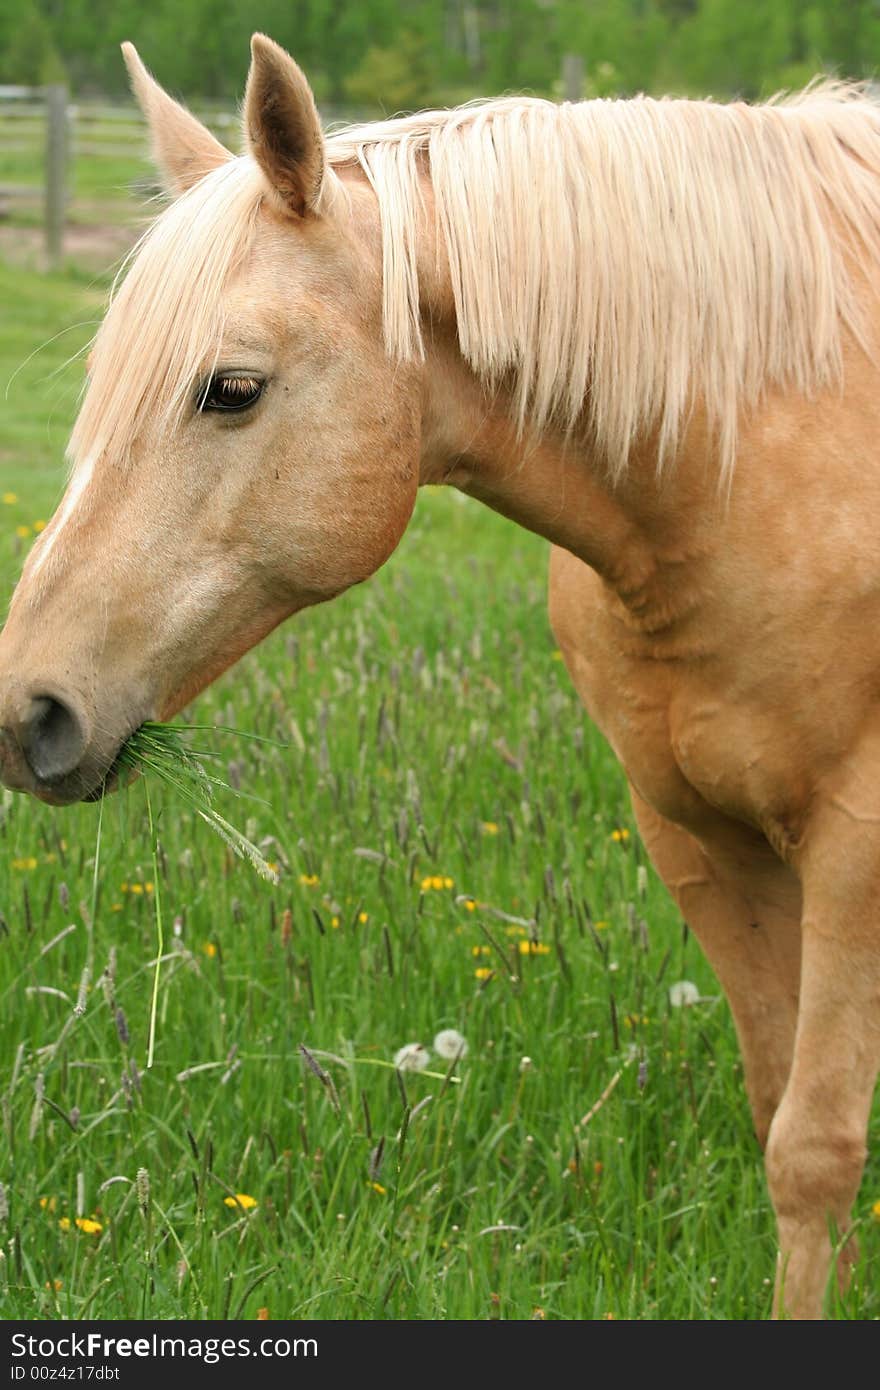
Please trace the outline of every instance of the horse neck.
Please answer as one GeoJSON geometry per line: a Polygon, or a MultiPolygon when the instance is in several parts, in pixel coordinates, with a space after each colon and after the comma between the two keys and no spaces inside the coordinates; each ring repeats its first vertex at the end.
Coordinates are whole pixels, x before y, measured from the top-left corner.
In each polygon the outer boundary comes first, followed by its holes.
{"type": "Polygon", "coordinates": [[[513,397],[502,387],[488,392],[462,357],[457,346],[453,324],[438,325],[435,319],[425,363],[422,443],[421,484],[450,484],[531,531],[568,550],[591,566],[615,589],[626,604],[628,594],[643,594],[648,577],[667,569],[665,558],[702,554],[710,546],[724,502],[715,468],[706,468],[707,444],[699,417],[692,421],[682,450],[665,475],[658,479],[656,442],[648,440],[634,451],[624,480],[613,484],[608,470],[584,442],[550,428],[537,437],[517,430],[513,397]]]}

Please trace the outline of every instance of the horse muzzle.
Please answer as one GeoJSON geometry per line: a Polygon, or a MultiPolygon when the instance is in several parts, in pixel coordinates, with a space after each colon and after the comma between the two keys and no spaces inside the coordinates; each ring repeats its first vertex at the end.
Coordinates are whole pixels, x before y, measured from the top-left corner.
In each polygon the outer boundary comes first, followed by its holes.
{"type": "Polygon", "coordinates": [[[99,792],[123,739],[116,739],[108,749],[104,740],[95,740],[92,722],[82,704],[75,696],[57,689],[38,688],[31,691],[18,689],[6,693],[6,699],[0,699],[0,780],[10,788],[27,792],[52,805],[64,805],[87,798],[99,792]]]}

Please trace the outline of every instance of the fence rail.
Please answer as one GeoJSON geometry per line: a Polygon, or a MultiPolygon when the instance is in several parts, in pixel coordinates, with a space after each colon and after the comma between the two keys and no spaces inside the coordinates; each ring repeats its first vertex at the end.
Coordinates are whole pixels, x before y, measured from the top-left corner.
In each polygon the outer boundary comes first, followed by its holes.
{"type": "MultiPolygon", "coordinates": [[[[0,221],[33,232],[41,225],[48,265],[58,267],[64,256],[65,231],[86,228],[94,232],[110,229],[123,233],[134,222],[132,197],[141,202],[156,190],[143,119],[133,103],[73,100],[64,86],[34,87],[0,83],[0,221]]],[[[238,149],[240,117],[228,109],[206,108],[197,103],[193,111],[229,148],[238,149]]],[[[585,79],[584,62],[578,55],[567,54],[563,60],[559,93],[568,101],[582,98],[585,79]]],[[[328,123],[363,118],[363,111],[324,111],[328,123]]]]}

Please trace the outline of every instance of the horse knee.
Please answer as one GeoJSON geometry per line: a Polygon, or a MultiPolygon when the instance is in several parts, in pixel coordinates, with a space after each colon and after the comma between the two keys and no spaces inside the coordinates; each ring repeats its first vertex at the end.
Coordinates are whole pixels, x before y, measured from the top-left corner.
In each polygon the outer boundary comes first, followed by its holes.
{"type": "Polygon", "coordinates": [[[821,1129],[804,1122],[787,1110],[783,1102],[770,1125],[765,1152],[765,1163],[769,1190],[779,1222],[793,1222],[800,1225],[816,1222],[826,1223],[829,1215],[841,1225],[845,1225],[860,1183],[866,1157],[865,1134],[859,1129],[831,1121],[821,1129]]]}

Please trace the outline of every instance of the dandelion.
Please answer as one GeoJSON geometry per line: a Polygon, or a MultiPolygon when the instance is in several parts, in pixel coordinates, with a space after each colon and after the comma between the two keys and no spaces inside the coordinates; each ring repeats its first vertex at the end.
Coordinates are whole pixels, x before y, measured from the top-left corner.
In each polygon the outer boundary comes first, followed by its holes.
{"type": "Polygon", "coordinates": [[[244,1193],[238,1193],[233,1196],[226,1196],[223,1200],[226,1206],[233,1209],[250,1210],[256,1208],[258,1204],[254,1197],[244,1193]]]}
{"type": "Polygon", "coordinates": [[[474,972],[476,980],[484,981],[489,979],[494,975],[494,970],[490,967],[479,967],[474,972]]]}
{"type": "Polygon", "coordinates": [[[475,899],[469,897],[464,900],[463,905],[468,912],[475,912],[477,904],[475,899]]]}
{"type": "Polygon", "coordinates": [[[627,843],[630,839],[630,831],[626,828],[616,828],[611,833],[610,837],[614,842],[621,843],[627,843]]]}
{"type": "Polygon", "coordinates": [[[339,928],[340,924],[340,918],[335,915],[331,917],[330,924],[332,928],[339,928]]]}
{"type": "Polygon", "coordinates": [[[450,889],[454,887],[454,881],[451,877],[442,875],[430,875],[422,879],[420,886],[422,892],[433,891],[441,891],[445,889],[450,889]]]}
{"type": "Polygon", "coordinates": [[[33,522],[33,529],[35,533],[40,534],[45,528],[47,523],[45,519],[38,519],[33,522]]]}
{"type": "Polygon", "coordinates": [[[75,1221],[76,1227],[82,1232],[89,1235],[102,1233],[103,1227],[102,1223],[94,1218],[78,1217],[75,1221]]]}
{"type": "Polygon", "coordinates": [[[418,1072],[425,1070],[430,1060],[430,1050],[416,1041],[405,1045],[397,1051],[394,1057],[394,1065],[399,1071],[418,1072]]]}
{"type": "Polygon", "coordinates": [[[217,953],[217,948],[215,943],[211,942],[205,942],[202,947],[203,953],[209,958],[214,958],[217,953]]]}
{"type": "Polygon", "coordinates": [[[477,958],[491,955],[491,948],[487,945],[473,945],[471,948],[471,952],[472,956],[477,958]]]}
{"type": "Polygon", "coordinates": [[[519,953],[524,956],[547,955],[551,953],[551,947],[544,943],[528,940],[521,940],[518,945],[519,953]]]}
{"type": "Polygon", "coordinates": [[[696,985],[689,981],[684,980],[672,984],[669,989],[669,1004],[674,1008],[690,1007],[699,1002],[700,998],[699,990],[696,985]]]}
{"type": "Polygon", "coordinates": [[[369,920],[369,914],[363,910],[358,913],[358,920],[360,924],[366,924],[369,920]]]}
{"type": "Polygon", "coordinates": [[[439,1031],[434,1040],[434,1050],[441,1059],[451,1061],[466,1056],[468,1051],[468,1044],[463,1035],[454,1029],[447,1029],[439,1031]]]}

